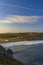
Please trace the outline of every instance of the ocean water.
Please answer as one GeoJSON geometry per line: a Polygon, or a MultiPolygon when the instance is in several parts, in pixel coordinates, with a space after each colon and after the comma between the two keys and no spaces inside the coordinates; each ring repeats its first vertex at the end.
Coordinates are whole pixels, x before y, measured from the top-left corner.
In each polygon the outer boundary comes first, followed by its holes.
{"type": "Polygon", "coordinates": [[[29,45],[36,44],[43,43],[43,40],[40,40],[36,41],[26,41],[18,42],[14,42],[4,43],[0,43],[0,45],[4,46],[2,47],[7,47],[16,46],[25,45],[29,45]]]}
{"type": "Polygon", "coordinates": [[[24,65],[43,65],[43,40],[39,41],[41,40],[37,41],[30,41],[18,42],[7,43],[5,44],[6,43],[2,44],[1,42],[0,46],[1,45],[6,48],[10,48],[13,52],[13,57],[18,60],[24,63],[24,65]]]}
{"type": "Polygon", "coordinates": [[[39,43],[41,44],[31,45],[27,46],[29,45],[24,46],[26,45],[22,46],[19,47],[25,47],[27,49],[22,49],[22,51],[18,51],[14,52],[14,56],[13,54],[14,58],[15,58],[22,62],[26,65],[42,65],[43,63],[43,44],[39,43]]]}

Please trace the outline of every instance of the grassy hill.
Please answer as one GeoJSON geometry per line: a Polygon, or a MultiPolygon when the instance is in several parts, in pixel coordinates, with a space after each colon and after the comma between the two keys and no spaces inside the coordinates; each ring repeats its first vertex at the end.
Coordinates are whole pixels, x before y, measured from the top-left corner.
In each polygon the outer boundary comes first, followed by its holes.
{"type": "Polygon", "coordinates": [[[0,54],[0,65],[24,65],[22,63],[18,61],[7,57],[7,56],[0,54]]]}
{"type": "Polygon", "coordinates": [[[7,57],[7,56],[0,54],[0,65],[24,65],[22,63],[18,61],[7,57]]]}

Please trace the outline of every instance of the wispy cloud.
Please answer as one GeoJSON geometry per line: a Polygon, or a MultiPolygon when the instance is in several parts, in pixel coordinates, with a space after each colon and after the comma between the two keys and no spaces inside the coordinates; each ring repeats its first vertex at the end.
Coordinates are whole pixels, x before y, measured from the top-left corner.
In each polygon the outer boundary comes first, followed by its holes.
{"type": "Polygon", "coordinates": [[[43,19],[43,16],[25,16],[15,15],[11,15],[7,17],[3,20],[0,20],[0,23],[33,23],[37,22],[41,19],[43,19]]]}
{"type": "Polygon", "coordinates": [[[29,10],[41,12],[43,12],[42,10],[35,9],[27,7],[16,6],[4,3],[0,3],[0,5],[9,6],[9,7],[18,8],[29,10]]]}

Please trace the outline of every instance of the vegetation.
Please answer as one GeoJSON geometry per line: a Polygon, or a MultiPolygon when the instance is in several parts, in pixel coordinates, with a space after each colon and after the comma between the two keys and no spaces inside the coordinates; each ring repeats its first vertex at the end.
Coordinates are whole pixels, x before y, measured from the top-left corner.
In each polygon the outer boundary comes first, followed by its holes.
{"type": "Polygon", "coordinates": [[[22,63],[18,61],[7,57],[7,56],[0,54],[0,65],[24,65],[22,63]]]}
{"type": "Polygon", "coordinates": [[[0,45],[0,50],[1,48],[0,53],[0,65],[25,65],[12,57],[12,52],[9,48],[8,51],[5,51],[4,48],[3,49],[0,45]],[[1,51],[2,50],[4,51],[1,51]],[[10,53],[11,53],[11,54],[10,55],[10,53]]]}
{"type": "Polygon", "coordinates": [[[18,42],[16,41],[21,41],[34,40],[43,40],[43,31],[42,33],[36,32],[38,33],[34,32],[29,32],[31,33],[12,33],[0,34],[0,42],[16,42],[14,41],[18,42]]]}

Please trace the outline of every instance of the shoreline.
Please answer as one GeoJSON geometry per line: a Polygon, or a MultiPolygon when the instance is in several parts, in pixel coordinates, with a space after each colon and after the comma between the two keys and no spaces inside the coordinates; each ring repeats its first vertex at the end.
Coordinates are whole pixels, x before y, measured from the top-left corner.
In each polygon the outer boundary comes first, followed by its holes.
{"type": "Polygon", "coordinates": [[[7,47],[16,46],[27,45],[39,44],[41,44],[39,43],[43,44],[43,40],[40,40],[36,41],[26,41],[18,42],[14,42],[10,43],[12,42],[6,43],[0,43],[0,45],[6,48],[7,47]]]}
{"type": "Polygon", "coordinates": [[[43,41],[43,40],[24,40],[20,41],[12,41],[4,42],[0,42],[1,43],[8,43],[19,42],[31,41],[43,41]]]}

